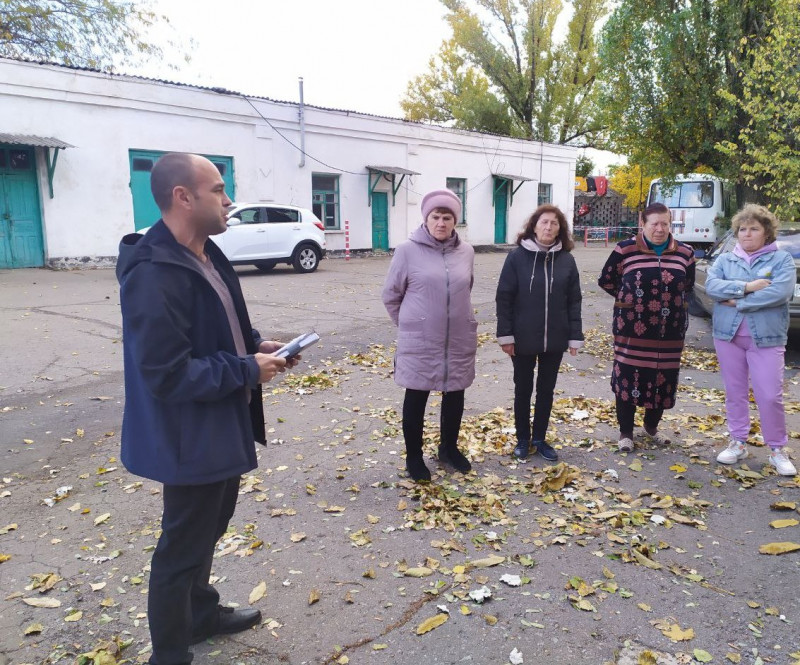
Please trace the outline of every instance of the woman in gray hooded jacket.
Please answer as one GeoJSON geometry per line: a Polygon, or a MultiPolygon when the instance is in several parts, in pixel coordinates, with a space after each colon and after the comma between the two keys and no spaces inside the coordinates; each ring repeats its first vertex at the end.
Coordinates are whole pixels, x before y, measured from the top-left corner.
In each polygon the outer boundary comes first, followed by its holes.
{"type": "Polygon", "coordinates": [[[395,360],[395,382],[406,389],[403,407],[403,430],[406,446],[406,469],[415,481],[430,480],[431,475],[423,460],[422,447],[425,409],[430,391],[442,391],[440,444],[438,450],[439,459],[465,474],[471,470],[470,462],[460,451],[457,444],[464,405],[464,391],[474,381],[477,344],[477,322],[474,317],[470,296],[473,280],[474,249],[460,239],[455,229],[462,212],[460,199],[449,190],[437,190],[426,194],[421,203],[423,222],[395,251],[382,293],[383,302],[392,320],[398,327],[397,346],[395,360]]]}
{"type": "Polygon", "coordinates": [[[570,252],[573,246],[566,218],[558,207],[548,204],[539,206],[524,226],[517,239],[517,247],[508,254],[500,276],[496,294],[497,337],[503,351],[512,357],[515,389],[514,410],[517,443],[513,456],[524,461],[532,446],[546,461],[558,460],[557,452],[544,441],[552,408],[554,390],[563,353],[568,350],[573,357],[583,345],[581,310],[582,299],[577,265],[570,252]],[[530,421],[534,371],[538,363],[536,393],[532,433],[530,421]]]}

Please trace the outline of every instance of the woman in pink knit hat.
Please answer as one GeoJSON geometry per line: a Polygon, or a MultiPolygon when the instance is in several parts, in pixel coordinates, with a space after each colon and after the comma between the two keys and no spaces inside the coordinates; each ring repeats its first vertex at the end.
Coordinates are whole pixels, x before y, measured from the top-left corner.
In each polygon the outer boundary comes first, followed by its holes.
{"type": "Polygon", "coordinates": [[[464,405],[464,392],[474,381],[477,344],[477,322],[474,317],[470,296],[473,280],[474,249],[460,239],[455,229],[462,216],[461,200],[449,190],[435,190],[425,195],[421,204],[423,223],[411,233],[410,238],[396,248],[382,293],[383,302],[392,320],[398,327],[395,361],[395,382],[405,388],[403,408],[403,430],[406,446],[406,470],[415,481],[430,481],[431,475],[423,459],[423,427],[426,404],[431,391],[442,391],[438,460],[465,474],[471,470],[471,464],[457,446],[464,405]]]}

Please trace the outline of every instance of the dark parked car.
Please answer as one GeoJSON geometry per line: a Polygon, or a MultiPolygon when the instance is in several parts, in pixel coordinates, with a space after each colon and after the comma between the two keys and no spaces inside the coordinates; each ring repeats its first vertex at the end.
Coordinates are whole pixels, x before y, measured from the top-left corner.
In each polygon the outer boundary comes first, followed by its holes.
{"type": "MultiPolygon", "coordinates": [[[[707,316],[711,314],[714,302],[706,293],[705,284],[708,268],[722,254],[733,250],[736,244],[736,239],[730,230],[709,251],[697,259],[695,290],[695,304],[690,309],[691,314],[702,316],[707,316]]],[[[800,229],[794,228],[780,228],[776,241],[779,248],[787,251],[794,257],[796,267],[800,275],[800,229]]],[[[789,302],[790,322],[790,331],[800,331],[800,284],[796,284],[793,299],[789,302]]]]}

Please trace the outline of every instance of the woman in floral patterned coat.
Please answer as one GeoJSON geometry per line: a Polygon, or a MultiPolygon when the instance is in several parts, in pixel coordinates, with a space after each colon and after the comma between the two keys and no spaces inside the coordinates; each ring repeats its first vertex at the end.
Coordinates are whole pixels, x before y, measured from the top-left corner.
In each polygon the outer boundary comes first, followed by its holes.
{"type": "Polygon", "coordinates": [[[659,444],[669,444],[669,440],[657,432],[664,410],[674,407],[681,357],[688,320],[688,297],[694,286],[695,269],[693,248],[674,239],[670,232],[671,214],[665,205],[657,203],[647,207],[643,214],[643,227],[636,237],[619,243],[605,264],[598,282],[603,289],[615,298],[613,314],[614,358],[611,385],[616,397],[616,409],[620,432],[618,445],[620,451],[629,452],[633,450],[633,428],[636,407],[644,407],[644,429],[648,439],[659,444]]]}

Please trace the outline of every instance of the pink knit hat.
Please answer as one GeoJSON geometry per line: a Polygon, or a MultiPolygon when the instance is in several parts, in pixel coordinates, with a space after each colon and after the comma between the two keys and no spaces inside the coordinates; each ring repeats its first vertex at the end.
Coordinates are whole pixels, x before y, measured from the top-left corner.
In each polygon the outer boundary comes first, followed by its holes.
{"type": "Polygon", "coordinates": [[[423,221],[426,221],[429,214],[436,208],[444,208],[449,210],[453,213],[457,225],[461,221],[462,207],[461,202],[457,195],[448,189],[442,190],[435,190],[430,192],[423,197],[421,204],[421,209],[423,217],[423,221]]]}

